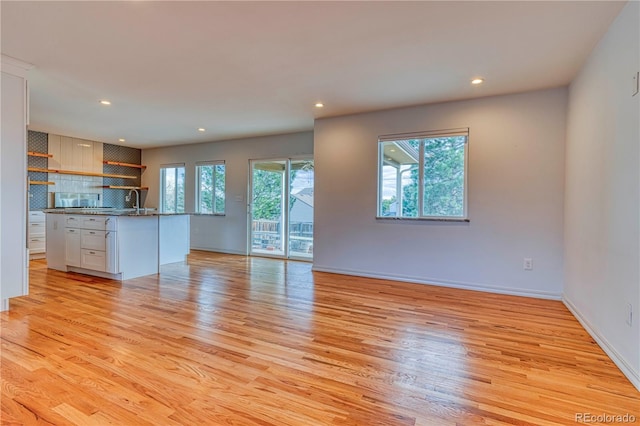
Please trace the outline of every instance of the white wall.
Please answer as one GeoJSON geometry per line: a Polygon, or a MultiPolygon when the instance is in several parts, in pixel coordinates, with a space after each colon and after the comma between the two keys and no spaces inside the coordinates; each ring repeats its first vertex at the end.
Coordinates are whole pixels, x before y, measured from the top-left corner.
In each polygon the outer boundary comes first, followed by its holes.
{"type": "Polygon", "coordinates": [[[28,103],[26,88],[27,81],[26,76],[29,65],[2,55],[0,72],[1,94],[0,108],[1,112],[0,151],[0,249],[2,264],[0,271],[0,311],[9,309],[9,298],[28,294],[28,263],[29,259],[26,234],[27,220],[27,186],[26,182],[27,170],[27,154],[26,131],[28,103]]]}
{"type": "Polygon", "coordinates": [[[247,254],[247,202],[249,167],[249,160],[254,159],[285,158],[306,155],[313,155],[313,132],[300,133],[226,141],[142,150],[142,163],[148,166],[142,177],[142,186],[150,186],[144,207],[158,207],[159,196],[160,164],[186,163],[186,183],[185,204],[187,212],[193,212],[195,207],[195,193],[196,189],[195,162],[224,159],[226,167],[226,216],[217,216],[195,215],[191,217],[191,248],[242,254],[247,254]]]}
{"type": "Polygon", "coordinates": [[[581,71],[570,86],[568,111],[565,216],[565,301],[594,337],[640,390],[640,233],[639,229],[640,207],[640,129],[640,94],[632,97],[632,77],[640,68],[640,4],[634,1],[628,3],[594,50],[581,71]],[[633,305],[634,316],[632,327],[625,323],[625,307],[629,302],[633,305]]]}
{"type": "Polygon", "coordinates": [[[564,88],[527,93],[407,108],[316,120],[314,130],[315,172],[315,220],[314,269],[358,275],[375,276],[491,291],[560,299],[562,289],[563,247],[563,202],[565,117],[567,92],[564,88]],[[377,162],[377,139],[379,135],[454,128],[469,127],[469,223],[417,222],[376,220],[377,162]],[[524,257],[533,257],[534,270],[523,271],[524,257]]]}

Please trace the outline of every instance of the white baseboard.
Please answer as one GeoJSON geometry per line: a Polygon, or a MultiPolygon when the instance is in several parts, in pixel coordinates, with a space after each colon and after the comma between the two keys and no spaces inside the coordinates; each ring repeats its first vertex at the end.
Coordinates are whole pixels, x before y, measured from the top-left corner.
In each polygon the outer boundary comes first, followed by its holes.
{"type": "Polygon", "coordinates": [[[564,296],[562,300],[566,307],[576,318],[584,328],[623,373],[636,388],[640,391],[640,372],[634,370],[632,366],[627,362],[607,340],[605,337],[600,334],[580,312],[574,304],[564,296]]]}
{"type": "Polygon", "coordinates": [[[212,252],[241,255],[247,255],[247,253],[243,251],[233,250],[214,248],[208,247],[204,247],[190,246],[191,250],[196,250],[212,252]]]}
{"type": "Polygon", "coordinates": [[[378,274],[357,270],[332,268],[320,266],[314,264],[312,270],[316,271],[365,277],[370,278],[383,279],[444,287],[486,292],[493,293],[529,297],[552,300],[561,300],[562,296],[560,293],[556,293],[533,290],[527,290],[504,287],[492,286],[484,284],[441,280],[433,279],[426,277],[415,277],[411,276],[378,274]]]}

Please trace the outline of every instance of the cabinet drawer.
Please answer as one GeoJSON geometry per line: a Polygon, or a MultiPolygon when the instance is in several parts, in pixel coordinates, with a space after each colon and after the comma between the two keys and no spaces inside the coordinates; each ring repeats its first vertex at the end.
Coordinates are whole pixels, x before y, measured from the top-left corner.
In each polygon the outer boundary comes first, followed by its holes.
{"type": "Polygon", "coordinates": [[[44,251],[45,247],[46,241],[44,237],[30,237],[28,242],[30,251],[33,252],[36,250],[40,250],[44,251]]]}
{"type": "Polygon", "coordinates": [[[106,229],[108,220],[110,218],[103,216],[91,216],[87,217],[82,217],[82,223],[81,228],[87,229],[104,230],[106,229]]]}
{"type": "Polygon", "coordinates": [[[45,213],[41,211],[29,211],[28,218],[28,219],[30,223],[41,222],[45,222],[45,213]]]}
{"type": "Polygon", "coordinates": [[[81,256],[81,267],[83,268],[105,272],[106,255],[104,251],[93,250],[83,249],[81,256]]]}
{"type": "Polygon", "coordinates": [[[77,228],[81,228],[82,222],[82,216],[77,215],[74,215],[70,216],[66,216],[65,219],[65,225],[66,227],[77,228]]]}
{"type": "Polygon", "coordinates": [[[45,234],[46,224],[43,222],[31,222],[33,223],[29,223],[28,232],[30,236],[40,235],[44,235],[45,234]]]}
{"type": "Polygon", "coordinates": [[[105,251],[105,244],[106,240],[105,235],[105,231],[83,229],[81,232],[81,248],[84,249],[98,250],[105,251]]]}

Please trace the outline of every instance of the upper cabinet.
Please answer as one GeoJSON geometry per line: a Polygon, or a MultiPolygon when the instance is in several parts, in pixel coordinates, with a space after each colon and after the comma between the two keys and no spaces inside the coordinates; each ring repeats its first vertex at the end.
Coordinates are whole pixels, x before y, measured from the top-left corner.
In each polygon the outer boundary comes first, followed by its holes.
{"type": "Polygon", "coordinates": [[[58,135],[48,134],[48,142],[49,152],[52,156],[49,160],[49,169],[72,171],[77,172],[98,173],[102,173],[103,169],[103,143],[58,135]]]}
{"type": "Polygon", "coordinates": [[[62,169],[61,164],[61,159],[60,144],[61,136],[48,133],[48,153],[52,155],[48,160],[48,168],[53,169],[62,169]]]}

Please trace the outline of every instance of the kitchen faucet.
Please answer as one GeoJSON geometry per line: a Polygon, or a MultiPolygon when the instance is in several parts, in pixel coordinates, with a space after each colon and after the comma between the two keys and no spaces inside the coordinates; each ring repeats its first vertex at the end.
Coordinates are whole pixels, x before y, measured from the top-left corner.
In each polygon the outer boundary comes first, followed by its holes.
{"type": "Polygon", "coordinates": [[[139,214],[140,212],[140,198],[139,193],[137,189],[132,188],[126,197],[126,201],[130,201],[132,192],[135,192],[136,196],[136,203],[134,206],[136,209],[136,214],[139,214]]]}

